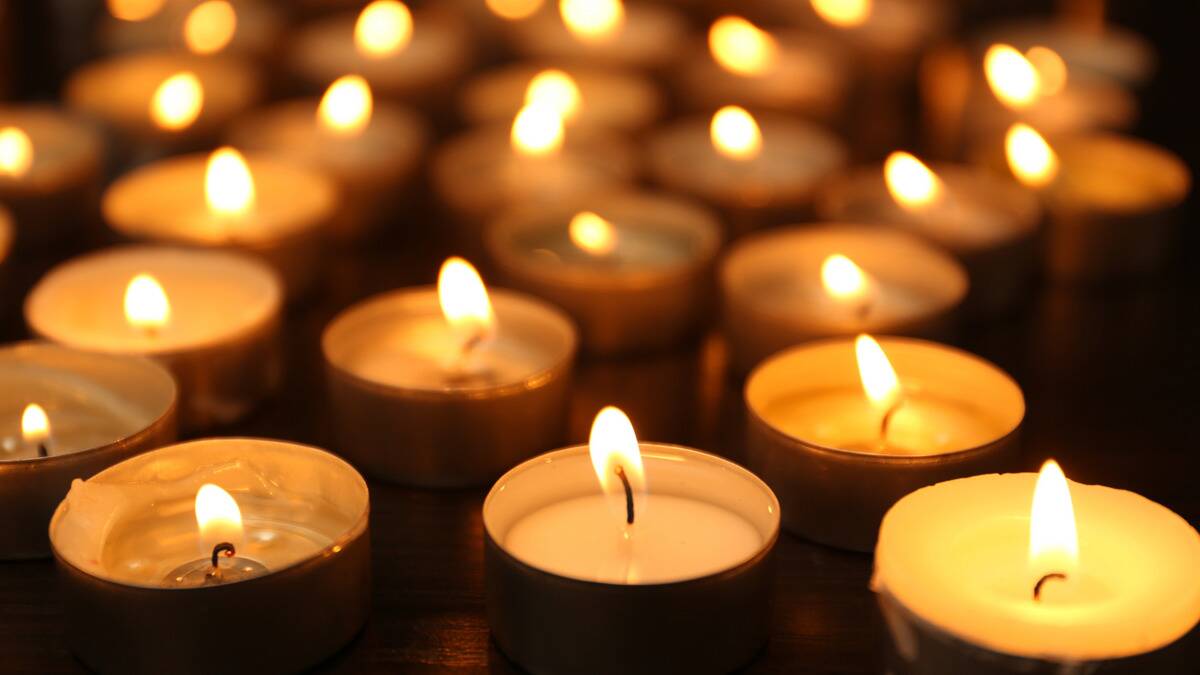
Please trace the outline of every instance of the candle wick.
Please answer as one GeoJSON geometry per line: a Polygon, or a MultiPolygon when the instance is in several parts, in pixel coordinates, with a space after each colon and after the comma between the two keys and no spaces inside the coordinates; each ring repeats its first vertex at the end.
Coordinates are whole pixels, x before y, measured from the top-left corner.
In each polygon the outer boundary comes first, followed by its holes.
{"type": "Polygon", "coordinates": [[[618,465],[615,472],[622,482],[624,488],[626,505],[626,524],[630,525],[634,524],[635,518],[633,491],[629,480],[622,466],[618,465]]]}
{"type": "Polygon", "coordinates": [[[881,441],[886,445],[890,425],[895,413],[901,406],[904,400],[899,397],[896,402],[887,410],[881,420],[880,435],[881,441]]]}
{"type": "Polygon", "coordinates": [[[1033,589],[1033,599],[1036,601],[1040,600],[1040,596],[1043,585],[1050,579],[1066,580],[1067,578],[1066,574],[1056,572],[1052,572],[1041,577],[1036,583],[1033,589]]]}
{"type": "Polygon", "coordinates": [[[212,568],[207,576],[211,578],[220,576],[219,559],[222,554],[229,558],[233,557],[236,553],[236,548],[231,542],[222,542],[213,547],[211,558],[211,564],[212,568]]]}
{"type": "Polygon", "coordinates": [[[864,300],[863,302],[859,303],[856,309],[856,313],[858,321],[865,321],[871,312],[872,306],[872,302],[868,300],[864,300]]]}
{"type": "Polygon", "coordinates": [[[49,452],[46,443],[40,441],[37,446],[37,452],[39,458],[45,458],[49,456],[49,452]]]}

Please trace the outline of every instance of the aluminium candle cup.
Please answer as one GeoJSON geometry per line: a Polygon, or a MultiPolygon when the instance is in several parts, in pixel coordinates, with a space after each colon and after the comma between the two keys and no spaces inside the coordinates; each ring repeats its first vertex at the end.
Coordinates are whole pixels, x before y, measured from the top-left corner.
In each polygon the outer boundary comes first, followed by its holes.
{"type": "Polygon", "coordinates": [[[826,220],[875,223],[902,229],[926,238],[952,253],[965,268],[969,278],[969,289],[964,308],[971,316],[988,317],[1009,312],[1025,301],[1037,271],[1038,250],[1043,213],[1036,195],[1013,180],[965,165],[935,164],[930,167],[942,182],[943,196],[936,204],[910,209],[897,203],[889,193],[881,166],[864,167],[842,175],[825,186],[817,200],[818,216],[826,220]]]}
{"type": "MultiPolygon", "coordinates": [[[[879,342],[899,375],[906,396],[922,397],[959,410],[962,419],[981,426],[972,437],[983,441],[956,448],[953,437],[929,454],[894,454],[839,447],[814,438],[798,437],[788,425],[800,424],[790,417],[808,405],[817,405],[817,397],[841,392],[863,399],[863,409],[868,407],[859,377],[853,338],[838,338],[797,347],[778,353],[758,366],[745,384],[745,404],[748,412],[747,447],[750,468],[772,487],[784,508],[784,528],[795,534],[832,547],[864,552],[873,550],[883,514],[901,497],[919,488],[953,478],[1012,469],[1020,459],[1019,432],[1025,410],[1023,394],[1012,378],[987,361],[945,345],[906,338],[881,338],[879,342]]],[[[878,419],[864,420],[864,437],[878,427],[878,419]]],[[[938,427],[930,437],[940,444],[937,433],[949,433],[938,427]]],[[[936,423],[946,424],[948,416],[936,423]]]]}
{"type": "Polygon", "coordinates": [[[424,487],[456,487],[486,484],[511,466],[562,441],[565,431],[571,366],[577,344],[576,332],[565,313],[527,295],[499,289],[489,291],[497,326],[489,372],[463,379],[419,351],[424,348],[447,350],[453,339],[442,316],[436,287],[419,287],[386,293],[345,310],[328,325],[321,339],[339,453],[374,477],[394,483],[424,487]]]}
{"type": "Polygon", "coordinates": [[[0,203],[9,208],[16,227],[15,245],[22,249],[52,249],[54,245],[80,235],[86,226],[95,222],[103,159],[103,142],[97,130],[82,120],[49,106],[39,105],[12,106],[0,104],[0,128],[14,126],[29,137],[33,154],[31,163],[19,176],[0,172],[0,203]]]}
{"type": "Polygon", "coordinates": [[[678,45],[686,41],[688,30],[686,19],[677,9],[663,4],[639,2],[625,4],[622,21],[613,33],[585,40],[573,35],[564,22],[557,3],[547,3],[536,13],[527,19],[509,22],[504,28],[512,50],[527,58],[564,63],[584,63],[597,66],[612,66],[650,71],[666,71],[679,58],[678,45]]]}
{"type": "Polygon", "coordinates": [[[140,455],[75,484],[54,515],[50,529],[67,621],[67,641],[74,654],[89,667],[105,673],[295,673],[332,655],[364,626],[370,605],[370,567],[367,484],[351,466],[325,451],[302,445],[262,439],[206,439],[171,446],[140,455]],[[192,543],[198,539],[193,505],[198,487],[205,482],[217,483],[237,499],[248,539],[238,553],[268,567],[261,575],[228,583],[190,587],[167,587],[165,577],[175,566],[208,556],[192,543]]]}
{"type": "Polygon", "coordinates": [[[205,191],[208,153],[170,157],[140,167],[116,179],[103,194],[102,214],[109,227],[128,241],[239,251],[261,258],[279,274],[291,300],[313,291],[324,268],[321,257],[327,230],[338,209],[339,195],[333,181],[321,172],[268,153],[248,153],[245,159],[254,184],[254,204],[243,214],[225,216],[213,213],[207,205],[205,191]]]}
{"type": "Polygon", "coordinates": [[[150,246],[119,246],[77,257],[52,269],[37,284],[26,299],[24,310],[26,322],[34,334],[65,345],[89,351],[148,356],[167,367],[179,384],[179,419],[184,430],[196,430],[240,419],[278,387],[283,372],[278,340],[283,293],[278,276],[260,261],[232,252],[150,246]],[[130,326],[123,313],[123,298],[129,281],[142,272],[150,274],[163,286],[172,310],[167,324],[152,332],[130,326]]]}
{"type": "MultiPolygon", "coordinates": [[[[101,19],[97,28],[97,41],[102,51],[109,54],[154,50],[189,50],[184,27],[199,3],[192,0],[167,0],[157,12],[148,18],[136,21],[118,19],[108,14],[101,19]]],[[[277,8],[260,0],[230,0],[236,19],[233,33],[228,42],[219,52],[258,57],[270,57],[282,33],[283,21],[277,8]]]]}
{"type": "Polygon", "coordinates": [[[967,545],[1013,541],[1020,557],[1011,557],[997,551],[992,560],[1017,565],[1023,573],[1027,564],[1029,514],[1036,473],[971,476],[924,488],[897,502],[882,521],[871,586],[888,629],[888,666],[896,675],[955,675],[968,672],[985,675],[1164,675],[1194,671],[1200,644],[1200,617],[1193,571],[1200,554],[1196,532],[1187,521],[1162,506],[1133,493],[1103,486],[1068,483],[1080,544],[1081,571],[1111,555],[1119,576],[1144,567],[1146,577],[1120,590],[1158,598],[1133,609],[1114,590],[1107,602],[1096,602],[1036,621],[1005,606],[1013,601],[998,584],[983,607],[978,596],[967,602],[969,587],[981,577],[967,568],[948,576],[967,545]],[[983,541],[984,527],[999,536],[1005,528],[1001,521],[1025,531],[983,541]],[[975,617],[959,622],[946,622],[956,606],[975,617]],[[942,592],[953,599],[943,604],[929,600],[942,592]],[[1170,576],[1189,579],[1185,584],[1164,580],[1170,576]],[[1106,609],[1108,620],[1090,618],[1106,609]]]}
{"type": "Polygon", "coordinates": [[[906,232],[870,225],[842,224],[814,224],[776,229],[753,235],[734,245],[719,265],[718,278],[721,298],[723,332],[729,349],[731,373],[741,377],[769,355],[792,345],[821,338],[865,332],[941,338],[954,334],[959,309],[970,288],[966,271],[954,258],[919,238],[906,232]],[[822,284],[821,267],[827,257],[834,254],[846,255],[872,279],[868,305],[845,305],[828,296],[822,284]]]}
{"type": "Polygon", "coordinates": [[[492,634],[503,654],[531,673],[595,673],[730,672],[750,661],[768,640],[774,545],[778,538],[779,504],[769,488],[753,474],[727,460],[689,448],[655,443],[640,443],[649,489],[653,494],[692,499],[719,507],[745,520],[762,537],[759,547],[746,559],[704,576],[668,581],[626,584],[564,576],[523,560],[506,546],[506,537],[515,524],[534,511],[563,500],[600,492],[586,445],[562,449],[532,459],[512,469],[497,482],[484,501],[484,563],[488,619],[492,634]]]}
{"type": "Polygon", "coordinates": [[[564,309],[578,324],[583,350],[595,355],[612,355],[660,349],[676,344],[697,333],[711,304],[714,262],[721,239],[719,223],[710,212],[688,201],[658,194],[625,192],[582,200],[573,207],[539,207],[518,209],[503,215],[488,227],[484,237],[487,250],[506,285],[544,299],[564,309]],[[593,211],[612,224],[616,233],[615,249],[599,255],[581,250],[570,238],[567,226],[580,211],[593,211]]]}
{"type": "Polygon", "coordinates": [[[143,358],[91,354],[36,341],[0,346],[0,406],[5,422],[4,447],[0,447],[0,512],[5,513],[5,526],[0,532],[0,560],[46,557],[50,551],[46,530],[55,509],[75,478],[86,478],[107,467],[142,452],[174,441],[176,429],[176,385],[169,371],[143,358]],[[41,458],[22,450],[20,422],[25,406],[35,402],[45,410],[50,424],[49,457],[41,458]]]}

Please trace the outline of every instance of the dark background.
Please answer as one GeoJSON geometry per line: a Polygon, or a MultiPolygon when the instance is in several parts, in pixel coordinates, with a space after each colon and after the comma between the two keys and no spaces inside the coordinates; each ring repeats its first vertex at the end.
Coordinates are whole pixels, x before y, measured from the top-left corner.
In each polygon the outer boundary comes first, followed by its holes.
{"type": "MultiPolygon", "coordinates": [[[[1029,406],[1023,434],[1027,468],[1034,469],[1045,457],[1056,456],[1072,479],[1134,490],[1171,508],[1194,524],[1200,522],[1199,461],[1200,345],[1197,204],[1194,194],[1183,210],[1181,243],[1169,269],[1154,278],[1100,288],[1041,287],[1017,315],[968,328],[955,343],[994,361],[1021,382],[1029,406]]],[[[363,634],[322,669],[331,672],[385,671],[513,671],[490,642],[483,607],[480,504],[485,490],[439,492],[404,489],[371,481],[375,588],[372,615],[363,634]]],[[[321,329],[336,312],[356,300],[384,289],[432,282],[441,259],[453,248],[438,236],[436,207],[416,202],[408,223],[389,239],[368,249],[331,251],[327,287],[310,302],[291,309],[286,329],[287,379],[282,393],[244,422],[211,435],[259,435],[334,448],[327,422],[318,340],[321,329]]],[[[749,672],[881,672],[885,640],[868,585],[870,557],[831,550],[784,534],[777,548],[778,579],[771,641],[749,672]]],[[[669,354],[616,361],[580,363],[572,410],[571,441],[583,441],[593,412],[608,402],[628,409],[642,438],[689,444],[741,460],[742,411],[739,386],[723,375],[720,340],[709,336],[669,354]]],[[[1195,75],[1199,61],[1197,2],[1112,2],[1112,19],[1147,36],[1160,51],[1159,75],[1141,95],[1142,121],[1134,133],[1181,152],[1195,171],[1200,155],[1195,75]]],[[[0,672],[76,672],[82,669],[65,648],[51,562],[0,563],[0,672]]],[[[23,0],[9,3],[0,46],[10,61],[12,99],[53,99],[72,61],[88,54],[64,27],[87,24],[86,13],[97,8],[86,2],[23,0]]],[[[12,262],[1,306],[0,337],[7,341],[27,337],[18,307],[26,289],[53,259],[19,259],[12,262]]],[[[1050,12],[1050,2],[976,2],[964,6],[965,30],[1003,16],[1050,12]]]]}

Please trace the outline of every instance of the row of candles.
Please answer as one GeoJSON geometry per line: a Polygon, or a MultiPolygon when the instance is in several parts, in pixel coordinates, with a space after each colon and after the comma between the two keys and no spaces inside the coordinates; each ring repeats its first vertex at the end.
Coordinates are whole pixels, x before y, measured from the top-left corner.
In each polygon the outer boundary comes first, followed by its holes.
{"type": "MultiPolygon", "coordinates": [[[[786,111],[837,103],[758,100],[785,92],[837,92],[838,71],[822,68],[808,45],[731,16],[712,25],[704,67],[684,79],[709,96],[720,72],[736,104],[647,133],[645,163],[658,184],[689,199],[628,189],[639,162],[618,133],[650,128],[662,102],[646,78],[589,67],[507,67],[467,85],[463,111],[481,126],[438,147],[431,164],[434,188],[462,231],[515,290],[489,289],[466,259],[447,259],[435,287],[400,289],[350,307],[329,324],[321,341],[340,454],[376,479],[430,488],[495,483],[483,506],[489,621],[500,649],[531,672],[729,670],[748,661],[765,641],[771,554],[779,529],[877,557],[873,584],[905,668],[917,672],[1125,664],[1172,673],[1200,622],[1200,536],[1177,515],[1130,492],[1068,482],[1051,462],[1040,475],[989,473],[1012,469],[1025,405],[1019,386],[992,364],[939,343],[866,334],[945,335],[960,307],[984,317],[1016,304],[1035,269],[1041,235],[1048,272],[1063,279],[1100,278],[1156,266],[1169,232],[1160,220],[1189,191],[1189,174],[1170,152],[1119,135],[1083,133],[1062,109],[1092,110],[1060,77],[1064,59],[1040,43],[989,48],[984,61],[998,115],[965,98],[959,121],[988,121],[970,165],[931,165],[898,150],[882,166],[844,172],[848,151],[836,136],[786,111]],[[625,414],[607,407],[597,416],[589,444],[534,456],[560,441],[576,350],[608,355],[672,346],[697,331],[705,316],[715,269],[733,367],[745,380],[750,470],[698,450],[638,441],[625,414]],[[813,209],[828,221],[869,222],[770,229],[739,240],[717,261],[726,236],[813,209]]],[[[246,115],[258,85],[231,60],[136,52],[86,67],[66,87],[67,103],[119,129],[133,153],[202,146],[222,133],[235,147],[153,161],[117,179],[100,200],[107,225],[136,244],[91,253],[53,268],[26,297],[25,320],[42,341],[0,349],[6,417],[0,457],[0,502],[15,524],[0,537],[0,557],[54,553],[62,565],[74,651],[99,670],[297,670],[335,651],[363,625],[369,600],[368,487],[353,466],[321,450],[276,441],[213,439],[168,446],[180,426],[191,433],[240,418],[274,390],[283,374],[275,345],[285,305],[317,286],[323,240],[365,238],[415,171],[429,134],[419,115],[386,97],[421,92],[466,70],[466,34],[386,0],[344,20],[313,23],[298,36],[295,69],[330,87],[319,101],[295,101],[246,115]]],[[[64,237],[97,187],[102,143],[88,126],[49,108],[0,110],[0,199],[13,207],[17,244],[64,237]]],[[[489,1],[532,53],[662,69],[678,23],[664,7],[566,0],[558,17],[535,2],[489,1]]],[[[880,1],[811,4],[816,15],[876,41],[907,24],[885,8],[923,5],[880,1]]],[[[218,0],[191,9],[182,34],[194,53],[219,52],[235,39],[206,25],[243,17],[218,0]]]]}

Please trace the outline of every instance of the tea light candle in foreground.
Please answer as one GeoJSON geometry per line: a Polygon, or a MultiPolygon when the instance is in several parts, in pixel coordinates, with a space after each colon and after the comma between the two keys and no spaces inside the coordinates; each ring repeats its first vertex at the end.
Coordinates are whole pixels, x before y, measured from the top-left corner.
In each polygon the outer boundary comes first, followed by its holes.
{"type": "Polygon", "coordinates": [[[110,1],[110,13],[98,26],[98,40],[104,51],[110,53],[173,49],[184,50],[200,55],[228,53],[262,57],[269,56],[281,34],[282,20],[276,8],[259,0],[162,0],[160,9],[149,17],[135,19],[115,15],[110,1]]]}
{"type": "Polygon", "coordinates": [[[104,672],[242,673],[297,672],[328,657],[349,641],[365,622],[370,602],[370,570],[367,484],[355,470],[337,457],[316,448],[277,441],[240,438],[215,438],[169,446],[129,459],[72,486],[51,520],[50,537],[58,564],[70,648],[86,666],[104,672]]]}
{"type": "Polygon", "coordinates": [[[241,250],[259,256],[280,274],[289,295],[294,298],[312,289],[324,267],[321,257],[325,232],[339,205],[334,183],[322,173],[266,153],[253,153],[247,158],[229,146],[210,153],[177,156],[144,165],[117,179],[105,192],[102,203],[103,216],[110,228],[128,239],[158,243],[241,250]]]}
{"type": "Polygon", "coordinates": [[[132,455],[174,441],[176,428],[176,385],[170,373],[151,361],[133,357],[91,354],[44,343],[26,342],[0,347],[0,513],[4,513],[5,526],[0,530],[0,560],[48,556],[50,543],[45,533],[52,513],[75,478],[85,478],[132,455]]]}
{"type": "Polygon", "coordinates": [[[397,104],[375,100],[368,84],[361,76],[350,75],[339,78],[331,84],[320,101],[306,99],[283,102],[247,115],[235,125],[230,135],[233,145],[254,152],[271,153],[322,172],[336,180],[341,198],[330,229],[331,234],[340,239],[359,239],[401,212],[402,198],[412,183],[426,144],[428,134],[425,123],[410,110],[397,104]]]}
{"type": "Polygon", "coordinates": [[[1019,455],[1018,432],[1026,409],[1020,388],[1009,376],[985,360],[944,345],[905,338],[875,339],[862,335],[799,346],[779,353],[760,364],[746,381],[745,398],[749,418],[747,447],[750,467],[774,488],[785,508],[784,526],[792,532],[821,543],[850,550],[869,551],[874,546],[880,520],[895,501],[914,490],[946,479],[1009,469],[1019,455]]]}
{"type": "Polygon", "coordinates": [[[665,188],[690,195],[721,210],[734,233],[739,233],[763,224],[792,220],[808,215],[815,187],[844,166],[847,156],[843,144],[831,134],[800,119],[774,114],[753,115],[738,106],[725,106],[710,118],[690,118],[670,125],[654,134],[648,142],[648,167],[654,180],[665,188]]]}
{"type": "Polygon", "coordinates": [[[328,326],[321,338],[340,453],[377,478],[409,485],[440,487],[475,485],[487,482],[520,461],[561,441],[565,427],[569,376],[578,338],[567,316],[544,302],[512,291],[487,290],[475,269],[462,258],[450,258],[442,265],[437,287],[402,289],[374,297],[341,313],[328,326]]]}
{"type": "Polygon", "coordinates": [[[766,357],[786,347],[810,340],[865,331],[941,338],[953,332],[957,311],[969,289],[967,274],[953,258],[911,234],[875,226],[840,224],[816,224],[775,229],[751,236],[736,244],[720,264],[719,279],[723,314],[722,321],[733,373],[743,375],[766,357]]]}
{"type": "Polygon", "coordinates": [[[902,228],[926,238],[952,252],[962,262],[971,280],[967,306],[973,314],[994,315],[1011,309],[1025,300],[1037,266],[1037,238],[1043,214],[1036,196],[1016,182],[967,165],[939,164],[931,168],[907,152],[892,152],[882,167],[874,166],[857,170],[829,182],[818,199],[818,213],[822,219],[886,224],[902,228]]]}
{"type": "Polygon", "coordinates": [[[596,416],[588,446],[569,447],[536,457],[512,469],[493,486],[483,505],[488,620],[495,642],[508,657],[529,672],[730,672],[749,661],[767,640],[771,558],[779,528],[779,505],[770,489],[746,470],[714,455],[678,446],[638,442],[629,419],[619,410],[608,406],[596,416]]]}
{"type": "Polygon", "coordinates": [[[893,640],[892,669],[916,675],[969,672],[990,675],[1025,673],[1135,673],[1149,675],[1189,672],[1194,669],[1200,617],[1200,536],[1188,522],[1166,508],[1130,491],[1068,481],[1052,459],[1037,473],[971,476],[930,486],[902,498],[887,514],[880,529],[872,583],[893,640]]]}
{"type": "Polygon", "coordinates": [[[721,238],[720,225],[712,214],[688,201],[657,194],[628,192],[594,196],[571,207],[520,208],[502,215],[488,227],[485,239],[488,253],[509,285],[547,300],[566,310],[579,325],[584,349],[595,354],[615,354],[650,350],[676,344],[697,332],[711,303],[713,265],[721,238]]]}
{"type": "Polygon", "coordinates": [[[86,254],[55,267],[38,282],[25,301],[25,319],[33,333],[64,345],[95,352],[149,356],[171,369],[179,385],[180,425],[191,430],[238,420],[278,386],[282,366],[276,345],[283,295],[278,276],[258,260],[232,252],[147,246],[121,246],[86,254]]]}
{"type": "Polygon", "coordinates": [[[103,144],[98,132],[85,122],[48,106],[36,105],[13,106],[0,104],[0,203],[10,209],[16,228],[16,245],[23,248],[44,248],[79,235],[86,226],[95,221],[95,210],[98,197],[103,156],[103,144]]]}
{"type": "Polygon", "coordinates": [[[571,62],[654,70],[665,69],[678,58],[678,45],[685,41],[688,28],[685,17],[672,7],[662,4],[646,2],[632,2],[627,5],[623,0],[558,0],[547,2],[529,18],[511,23],[506,32],[513,50],[527,57],[564,63],[571,62]]]}

